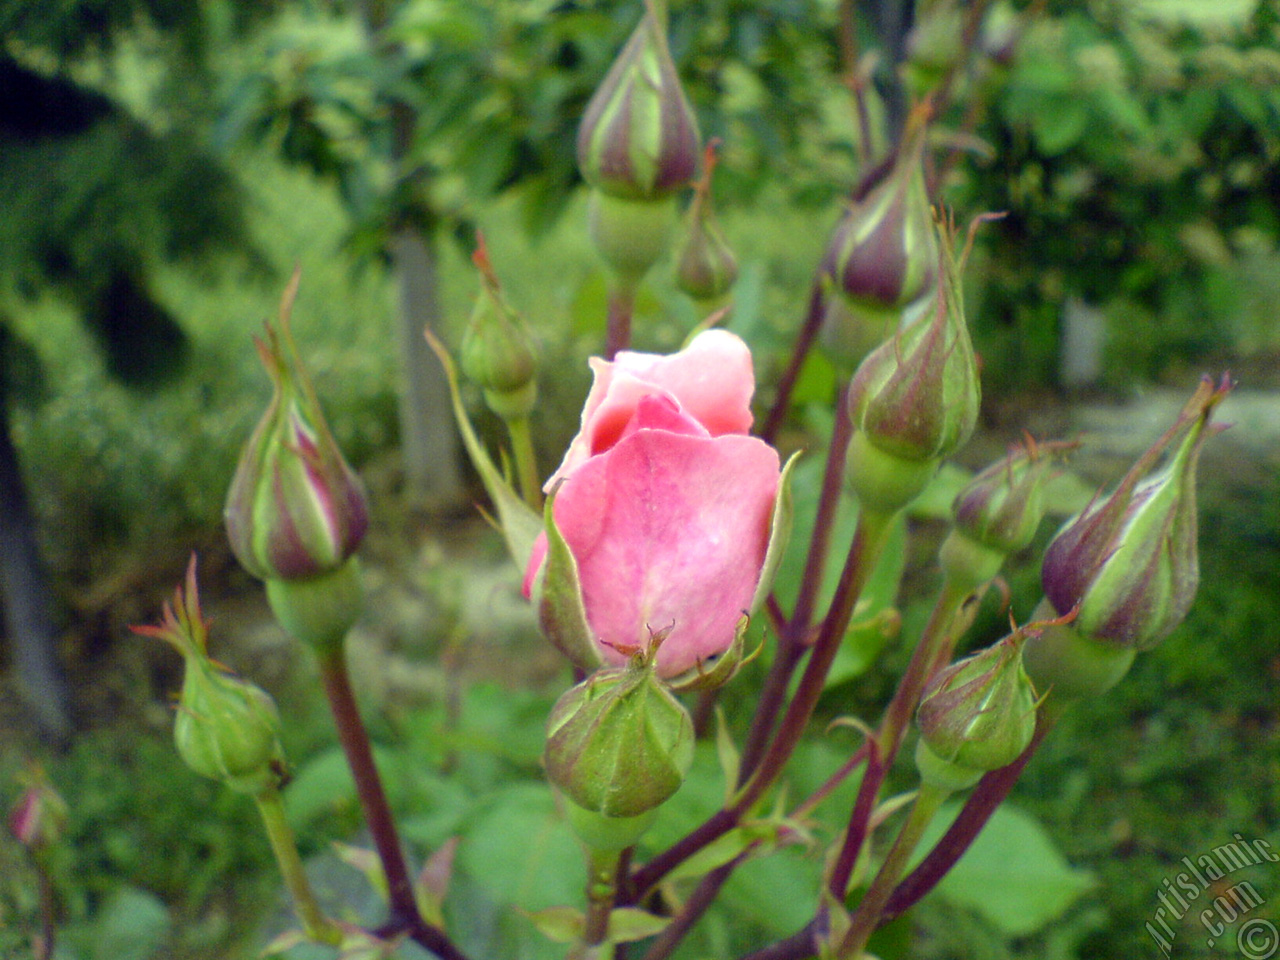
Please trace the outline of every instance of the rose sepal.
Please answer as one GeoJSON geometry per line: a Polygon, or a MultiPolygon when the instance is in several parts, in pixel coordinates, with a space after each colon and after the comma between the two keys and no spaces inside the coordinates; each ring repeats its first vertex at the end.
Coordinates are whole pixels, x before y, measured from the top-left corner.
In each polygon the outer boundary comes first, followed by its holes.
{"type": "Polygon", "coordinates": [[[451,357],[441,342],[428,330],[425,337],[443,366],[449,388],[454,417],[468,454],[498,514],[496,525],[500,528],[510,554],[518,567],[523,568],[528,562],[534,543],[542,529],[542,517],[520,497],[502,471],[498,469],[480,441],[470,421],[458,387],[456,371],[451,357]]]}
{"type": "Polygon", "coordinates": [[[751,617],[744,614],[738,622],[733,640],[729,648],[714,660],[709,669],[707,663],[701,662],[692,670],[666,681],[672,692],[679,693],[718,689],[735,676],[738,670],[757,656],[761,647],[757,647],[749,653],[745,653],[746,647],[745,640],[751,617]]]}
{"type": "Polygon", "coordinates": [[[777,495],[771,518],[770,536],[760,577],[747,614],[754,615],[762,606],[772,590],[774,580],[787,549],[794,521],[794,498],[792,492],[793,472],[801,454],[798,450],[788,458],[780,474],[777,495]]]}
{"type": "Polygon", "coordinates": [[[544,520],[547,539],[546,559],[535,578],[531,595],[543,634],[579,669],[590,672],[604,666],[604,661],[587,618],[576,560],[555,522],[554,508],[558,486],[547,497],[544,507],[544,520]]]}

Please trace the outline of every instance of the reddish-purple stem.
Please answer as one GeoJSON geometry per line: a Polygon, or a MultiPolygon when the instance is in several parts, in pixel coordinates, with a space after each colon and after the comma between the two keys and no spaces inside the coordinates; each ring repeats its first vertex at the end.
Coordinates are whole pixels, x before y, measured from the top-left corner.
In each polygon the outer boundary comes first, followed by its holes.
{"type": "Polygon", "coordinates": [[[812,283],[806,316],[798,334],[788,366],[779,380],[776,396],[760,433],[761,439],[770,444],[774,443],[785,419],[789,407],[791,394],[808,353],[817,337],[825,312],[825,300],[821,278],[821,270],[812,283]]]}
{"type": "Polygon", "coordinates": [[[373,756],[368,736],[350,684],[343,651],[340,650],[320,660],[321,675],[334,719],[338,737],[354,779],[361,808],[370,831],[388,886],[390,917],[378,933],[388,935],[406,932],[416,942],[445,960],[466,960],[465,956],[440,929],[424,921],[418,912],[414,891],[391,812],[373,756]]]}

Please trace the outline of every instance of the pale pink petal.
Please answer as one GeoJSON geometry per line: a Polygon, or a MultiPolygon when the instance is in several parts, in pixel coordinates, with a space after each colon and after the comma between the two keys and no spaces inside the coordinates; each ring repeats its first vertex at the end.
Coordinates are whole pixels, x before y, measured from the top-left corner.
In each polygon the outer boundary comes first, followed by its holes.
{"type": "Polygon", "coordinates": [[[608,449],[621,437],[640,399],[652,393],[672,397],[688,415],[703,425],[712,436],[749,432],[753,419],[749,405],[754,391],[754,375],[750,351],[740,337],[719,328],[701,332],[684,350],[670,356],[626,351],[621,351],[613,363],[592,357],[590,364],[594,374],[593,385],[584,406],[580,428],[558,469],[543,488],[548,491],[561,479],[580,467],[589,457],[608,449]]]}
{"type": "MultiPolygon", "coordinates": [[[[555,505],[556,522],[577,559],[588,620],[607,660],[620,664],[625,658],[612,647],[647,645],[650,631],[672,628],[657,657],[660,675],[676,675],[729,648],[737,621],[752,599],[763,563],[779,475],[778,454],[759,440],[740,436],[708,438],[644,429],[625,438],[610,451],[587,461],[562,484],[555,505]]],[[[536,549],[529,569],[534,572],[541,559],[536,549]]]]}

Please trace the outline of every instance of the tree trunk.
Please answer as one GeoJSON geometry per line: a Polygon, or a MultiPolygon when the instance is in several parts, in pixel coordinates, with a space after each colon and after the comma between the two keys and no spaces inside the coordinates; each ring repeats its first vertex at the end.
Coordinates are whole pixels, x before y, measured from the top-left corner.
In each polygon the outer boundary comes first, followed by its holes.
{"type": "Polygon", "coordinates": [[[4,625],[10,648],[13,667],[21,692],[31,705],[35,718],[46,733],[56,738],[64,737],[70,729],[67,687],[56,654],[56,632],[52,615],[53,603],[46,573],[39,555],[35,521],[24,486],[17,455],[10,433],[7,398],[0,383],[0,600],[3,604],[4,625]]]}
{"type": "Polygon", "coordinates": [[[441,365],[428,346],[423,334],[426,327],[436,331],[440,321],[437,263],[430,239],[415,229],[403,228],[393,237],[391,252],[400,298],[398,325],[402,375],[400,398],[400,426],[406,497],[412,505],[428,508],[454,506],[462,501],[463,488],[448,388],[441,365]]]}

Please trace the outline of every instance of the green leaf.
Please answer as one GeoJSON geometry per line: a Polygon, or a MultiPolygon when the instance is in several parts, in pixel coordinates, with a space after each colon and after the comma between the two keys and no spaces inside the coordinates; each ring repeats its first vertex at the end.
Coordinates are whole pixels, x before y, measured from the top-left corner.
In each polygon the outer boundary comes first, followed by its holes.
{"type": "Polygon", "coordinates": [[[656,935],[662,932],[670,922],[671,918],[658,916],[636,908],[616,908],[610,912],[608,928],[608,940],[613,943],[621,943],[632,942],[656,935]]]}
{"type": "Polygon", "coordinates": [[[581,937],[585,927],[585,919],[581,910],[565,906],[558,906],[530,913],[528,917],[540,934],[557,943],[573,943],[581,937]]]}
{"type": "Polygon", "coordinates": [[[558,812],[550,790],[545,785],[516,784],[496,794],[463,831],[457,857],[457,869],[473,878],[495,901],[531,912],[581,900],[587,879],[580,846],[558,812]]]}
{"type": "Polygon", "coordinates": [[[153,894],[136,888],[126,887],[116,891],[103,906],[94,923],[91,956],[96,960],[148,960],[163,946],[170,929],[170,917],[164,904],[153,894]]]}
{"type": "MultiPolygon", "coordinates": [[[[1097,884],[1091,873],[1070,866],[1036,819],[1006,804],[998,808],[972,846],[940,883],[937,891],[952,903],[977,911],[1010,936],[1025,936],[1038,931],[1063,914],[1077,899],[1097,884]]],[[[930,827],[919,848],[927,853],[961,809],[959,803],[948,804],[930,827]]]]}

